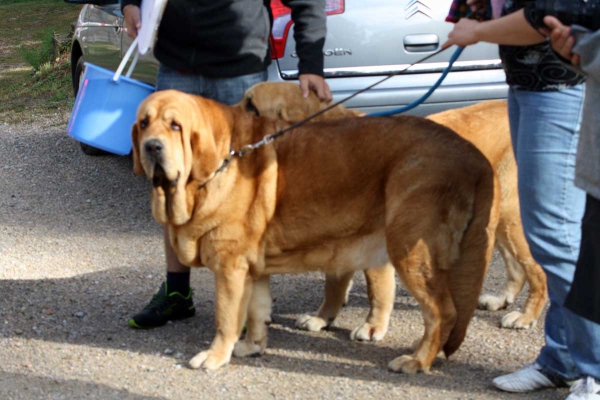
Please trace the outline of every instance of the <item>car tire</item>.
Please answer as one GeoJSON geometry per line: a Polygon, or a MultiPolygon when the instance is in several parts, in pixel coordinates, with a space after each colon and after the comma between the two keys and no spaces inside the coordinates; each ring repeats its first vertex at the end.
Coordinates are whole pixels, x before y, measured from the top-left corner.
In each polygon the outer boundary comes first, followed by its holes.
{"type": "MultiPolygon", "coordinates": [[[[75,97],[77,96],[81,83],[81,79],[83,76],[85,69],[83,56],[80,56],[77,61],[73,74],[72,80],[73,84],[73,88],[75,97]]],[[[81,149],[83,153],[89,156],[96,156],[109,155],[110,153],[86,144],[81,142],[79,142],[81,149]]]]}

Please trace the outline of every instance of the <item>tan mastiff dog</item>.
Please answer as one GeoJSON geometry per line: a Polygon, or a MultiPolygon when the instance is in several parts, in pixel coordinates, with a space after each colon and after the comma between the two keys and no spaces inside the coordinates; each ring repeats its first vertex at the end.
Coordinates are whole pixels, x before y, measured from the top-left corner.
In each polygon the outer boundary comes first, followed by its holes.
{"type": "Polygon", "coordinates": [[[198,354],[189,363],[194,368],[216,369],[228,363],[232,354],[246,356],[265,352],[271,305],[268,275],[321,270],[330,275],[350,275],[353,271],[392,265],[420,305],[424,321],[424,334],[414,353],[393,359],[388,366],[393,370],[411,373],[428,370],[440,349],[448,356],[459,348],[475,310],[494,243],[498,220],[500,194],[497,180],[488,161],[473,145],[437,123],[419,117],[365,118],[306,124],[240,158],[224,162],[232,149],[241,149],[290,124],[249,113],[240,107],[229,107],[210,100],[174,91],[160,91],[149,96],[138,108],[138,118],[132,129],[134,170],[152,180],[151,208],[154,218],[168,229],[172,246],[183,265],[206,266],[214,272],[216,289],[216,335],[209,349],[198,354]],[[247,329],[244,341],[237,342],[245,322],[247,329]]]}
{"type": "MultiPolygon", "coordinates": [[[[517,186],[517,168],[511,142],[506,101],[486,101],[475,105],[447,111],[432,115],[427,118],[450,128],[475,145],[486,157],[492,165],[501,185],[500,220],[496,234],[496,246],[503,259],[507,269],[507,280],[500,296],[482,295],[479,300],[480,308],[491,310],[503,309],[512,303],[527,281],[530,288],[529,295],[522,312],[514,311],[502,317],[501,326],[505,328],[527,329],[535,325],[547,300],[546,278],[542,269],[532,257],[522,228],[517,186]]],[[[299,121],[328,107],[330,103],[322,102],[313,93],[305,100],[297,84],[265,82],[257,84],[245,93],[241,106],[254,113],[291,122],[299,121]]],[[[371,309],[366,322],[352,331],[351,340],[377,341],[383,339],[387,331],[395,293],[394,268],[389,267],[365,270],[365,274],[371,309]]],[[[324,301],[316,315],[302,315],[297,322],[297,326],[302,329],[317,331],[331,325],[346,301],[352,280],[352,273],[344,275],[332,274],[326,276],[324,301]]],[[[347,109],[343,105],[339,105],[314,119],[320,121],[361,116],[366,113],[347,109]]]]}

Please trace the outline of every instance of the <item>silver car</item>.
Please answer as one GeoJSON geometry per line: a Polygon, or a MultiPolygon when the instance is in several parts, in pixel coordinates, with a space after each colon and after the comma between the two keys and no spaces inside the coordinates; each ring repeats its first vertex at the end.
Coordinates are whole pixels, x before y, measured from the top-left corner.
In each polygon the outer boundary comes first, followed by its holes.
{"type": "MultiPolygon", "coordinates": [[[[336,101],[372,84],[386,75],[396,72],[438,50],[452,28],[451,24],[444,21],[452,0],[327,0],[327,36],[324,48],[326,78],[336,101]]],[[[424,115],[485,100],[506,98],[507,86],[496,46],[482,43],[466,48],[443,83],[424,104],[412,110],[411,114],[424,115]]],[[[123,16],[117,0],[64,0],[70,3],[84,4],[76,24],[71,51],[73,86],[76,94],[85,61],[112,70],[116,69],[132,40],[126,34],[123,16]]],[[[454,51],[450,49],[412,68],[409,72],[390,79],[372,89],[353,98],[346,105],[369,113],[393,109],[410,103],[422,96],[438,79],[454,51]]],[[[298,78],[297,61],[291,16],[288,9],[282,6],[279,0],[271,0],[274,19],[272,31],[272,62],[268,70],[269,81],[292,81],[298,78]]],[[[141,58],[133,74],[134,78],[151,84],[155,83],[158,64],[150,52],[141,58]]],[[[101,152],[82,143],[83,152],[92,155],[101,152]]]]}

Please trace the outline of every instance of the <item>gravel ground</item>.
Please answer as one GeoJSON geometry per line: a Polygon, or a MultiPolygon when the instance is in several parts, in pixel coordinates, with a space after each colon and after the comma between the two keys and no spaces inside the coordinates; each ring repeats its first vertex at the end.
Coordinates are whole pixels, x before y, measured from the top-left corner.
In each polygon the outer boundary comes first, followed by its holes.
{"type": "MultiPolygon", "coordinates": [[[[126,320],[148,301],[163,279],[164,267],[161,229],[151,216],[149,205],[150,184],[144,179],[133,175],[129,157],[87,157],[65,133],[67,114],[39,118],[32,124],[10,125],[0,122],[0,304],[0,399],[232,399],[236,398],[329,399],[423,399],[565,399],[565,389],[544,391],[529,395],[506,395],[491,387],[491,379],[533,360],[543,342],[543,322],[531,331],[504,330],[497,327],[503,312],[477,311],[464,344],[451,360],[437,360],[431,374],[405,375],[388,372],[387,363],[397,355],[408,352],[408,347],[423,331],[420,313],[404,290],[399,289],[390,331],[384,341],[377,344],[353,344],[347,339],[352,328],[363,322],[369,308],[363,279],[356,279],[348,304],[331,330],[315,334],[294,330],[295,317],[316,309],[320,303],[323,279],[317,274],[273,278],[274,312],[267,352],[261,358],[235,359],[224,369],[211,373],[188,369],[186,361],[209,344],[214,332],[213,277],[209,270],[197,269],[191,274],[198,316],[153,331],[138,331],[128,328],[126,320]]],[[[504,266],[496,256],[486,283],[486,290],[499,290],[504,278],[504,266]]]]}

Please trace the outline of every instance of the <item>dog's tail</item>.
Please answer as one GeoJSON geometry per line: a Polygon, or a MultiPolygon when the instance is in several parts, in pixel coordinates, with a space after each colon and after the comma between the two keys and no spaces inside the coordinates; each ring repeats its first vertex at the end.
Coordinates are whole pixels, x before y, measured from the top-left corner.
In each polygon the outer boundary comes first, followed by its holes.
{"type": "Polygon", "coordinates": [[[446,358],[456,351],[464,340],[469,323],[476,310],[486,271],[493,252],[495,237],[495,232],[498,221],[500,192],[500,186],[490,167],[479,180],[476,186],[473,208],[473,216],[466,229],[460,245],[460,255],[458,260],[451,268],[449,276],[451,294],[456,310],[456,322],[443,348],[446,358]]]}

